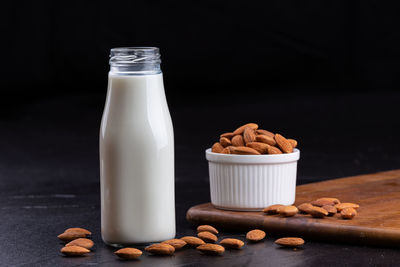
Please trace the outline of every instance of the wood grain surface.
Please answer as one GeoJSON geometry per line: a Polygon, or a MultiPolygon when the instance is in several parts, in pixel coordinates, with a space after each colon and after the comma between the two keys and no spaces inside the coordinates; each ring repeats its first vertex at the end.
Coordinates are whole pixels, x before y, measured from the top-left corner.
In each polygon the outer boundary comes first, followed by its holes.
{"type": "Polygon", "coordinates": [[[278,215],[265,215],[261,212],[244,212],[220,210],[213,207],[211,203],[207,203],[195,206],[189,209],[187,213],[187,220],[195,225],[202,224],[212,224],[220,229],[246,230],[257,228],[267,230],[267,235],[282,236],[297,236],[309,239],[336,242],[341,242],[390,247],[400,247],[400,170],[393,170],[384,172],[336,179],[298,186],[296,192],[296,205],[314,200],[321,197],[337,197],[343,202],[353,202],[359,204],[358,214],[353,220],[342,220],[338,214],[332,217],[326,217],[321,219],[313,218],[308,215],[299,214],[293,217],[284,218],[278,215]]]}

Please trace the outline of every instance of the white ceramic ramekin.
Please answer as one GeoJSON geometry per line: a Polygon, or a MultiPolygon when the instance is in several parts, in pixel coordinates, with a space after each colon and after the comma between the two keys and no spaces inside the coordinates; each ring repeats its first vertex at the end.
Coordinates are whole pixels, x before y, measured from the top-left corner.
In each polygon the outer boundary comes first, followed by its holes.
{"type": "Polygon", "coordinates": [[[250,211],[258,211],[270,205],[277,204],[290,205],[295,202],[297,163],[300,157],[300,152],[297,148],[291,153],[286,154],[268,155],[243,155],[223,154],[211,152],[211,149],[206,149],[206,157],[209,163],[209,170],[211,201],[216,208],[231,210],[250,211]]]}

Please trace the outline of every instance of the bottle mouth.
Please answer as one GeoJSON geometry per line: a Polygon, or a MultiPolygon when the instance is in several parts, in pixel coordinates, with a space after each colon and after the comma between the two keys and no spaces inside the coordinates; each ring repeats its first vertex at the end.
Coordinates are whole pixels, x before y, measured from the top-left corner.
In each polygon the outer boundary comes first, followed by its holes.
{"type": "Polygon", "coordinates": [[[109,62],[111,66],[127,66],[139,64],[160,64],[161,62],[159,48],[155,47],[121,47],[117,48],[112,48],[110,52],[110,58],[109,62]]]}

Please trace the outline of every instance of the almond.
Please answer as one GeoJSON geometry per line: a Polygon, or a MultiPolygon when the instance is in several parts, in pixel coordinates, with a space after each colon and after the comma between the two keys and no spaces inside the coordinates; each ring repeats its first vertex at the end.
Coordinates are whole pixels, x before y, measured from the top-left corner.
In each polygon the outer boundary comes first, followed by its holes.
{"type": "Polygon", "coordinates": [[[153,244],[145,248],[145,251],[155,255],[171,255],[175,252],[175,248],[172,246],[168,244],[156,243],[157,244],[153,244]]]}
{"type": "Polygon", "coordinates": [[[243,146],[245,145],[244,142],[242,135],[236,135],[232,138],[231,142],[233,146],[243,146]]]}
{"type": "Polygon", "coordinates": [[[323,218],[323,217],[328,215],[328,212],[324,209],[320,207],[312,206],[308,211],[308,215],[309,213],[312,217],[319,218],[323,218]]]}
{"type": "Polygon", "coordinates": [[[303,239],[302,238],[292,237],[286,237],[284,238],[276,239],[275,244],[285,247],[299,247],[303,245],[305,243],[303,239]]]}
{"type": "Polygon", "coordinates": [[[295,147],[296,149],[298,142],[296,140],[292,139],[287,139],[294,149],[295,147]]]}
{"type": "Polygon", "coordinates": [[[198,247],[197,246],[205,244],[205,242],[201,239],[197,237],[191,236],[185,236],[180,239],[186,242],[188,246],[194,247],[198,247]]]}
{"type": "Polygon", "coordinates": [[[325,198],[321,198],[319,199],[330,200],[336,204],[340,204],[341,202],[339,199],[330,197],[323,197],[325,198]]]}
{"type": "Polygon", "coordinates": [[[90,236],[92,233],[88,230],[83,228],[79,228],[77,227],[75,228],[69,228],[64,231],[65,232],[81,232],[88,236],[90,236]]]}
{"type": "Polygon", "coordinates": [[[239,249],[243,247],[244,246],[244,242],[241,240],[233,238],[226,238],[220,241],[220,245],[224,246],[225,248],[232,249],[239,249]]]}
{"type": "Polygon", "coordinates": [[[91,251],[83,247],[77,246],[65,246],[60,250],[61,252],[62,253],[67,256],[82,256],[90,252],[91,251]]]}
{"type": "Polygon", "coordinates": [[[265,135],[260,135],[256,136],[256,142],[260,142],[273,146],[277,145],[276,144],[276,142],[273,137],[272,137],[265,135]]]}
{"type": "Polygon", "coordinates": [[[227,147],[233,144],[231,142],[228,138],[224,137],[221,137],[220,139],[220,143],[223,147],[227,147]]]}
{"type": "Polygon", "coordinates": [[[310,203],[314,206],[320,207],[330,205],[330,206],[334,206],[336,204],[333,201],[324,199],[319,199],[314,201],[313,201],[310,203]]]}
{"type": "Polygon", "coordinates": [[[278,212],[279,208],[283,207],[285,206],[280,204],[276,204],[274,205],[269,206],[265,208],[264,208],[263,212],[270,215],[276,214],[280,213],[278,212]]]}
{"type": "Polygon", "coordinates": [[[186,245],[187,244],[184,240],[178,239],[169,239],[171,240],[167,240],[160,243],[164,244],[168,244],[174,247],[176,251],[177,250],[180,249],[186,245]]]}
{"type": "Polygon", "coordinates": [[[138,249],[134,248],[123,248],[114,252],[114,254],[123,259],[136,259],[142,255],[142,251],[138,249]]]}
{"type": "Polygon", "coordinates": [[[198,237],[207,243],[215,243],[218,239],[218,237],[212,233],[205,231],[201,232],[200,231],[197,235],[198,237]]]}
{"type": "Polygon", "coordinates": [[[348,207],[343,209],[342,209],[340,213],[342,218],[345,219],[351,219],[355,216],[357,215],[357,211],[353,208],[352,207],[348,207]]]}
{"type": "Polygon", "coordinates": [[[251,143],[247,143],[247,147],[253,148],[254,149],[260,153],[262,154],[266,154],[268,149],[268,145],[264,143],[258,142],[249,142],[251,143]]]}
{"type": "Polygon", "coordinates": [[[254,142],[256,139],[256,135],[254,129],[248,127],[246,128],[245,129],[243,133],[243,139],[246,144],[252,142],[254,142]]]}
{"type": "Polygon", "coordinates": [[[249,123],[244,125],[243,125],[236,129],[233,133],[234,135],[238,135],[243,134],[243,133],[245,129],[246,128],[250,128],[256,130],[258,127],[258,125],[254,123],[249,123]]]}
{"type": "Polygon", "coordinates": [[[268,154],[282,154],[282,150],[281,152],[280,149],[276,147],[272,146],[268,146],[267,151],[268,154]]]}
{"type": "Polygon", "coordinates": [[[215,235],[219,233],[217,229],[212,226],[208,225],[201,225],[197,227],[197,231],[200,232],[206,231],[211,233],[215,234],[215,235]]]}
{"type": "Polygon", "coordinates": [[[290,217],[295,215],[299,212],[298,211],[297,207],[293,206],[283,206],[278,209],[279,214],[286,217],[290,217]]]}
{"type": "Polygon", "coordinates": [[[230,147],[228,147],[224,148],[221,152],[223,154],[231,154],[230,150],[231,152],[230,147]]]}
{"type": "Polygon", "coordinates": [[[233,135],[234,136],[232,132],[228,132],[223,134],[222,135],[221,133],[220,138],[223,137],[230,139],[232,139],[233,135]]]}
{"type": "Polygon", "coordinates": [[[63,241],[67,242],[80,238],[85,238],[87,236],[84,232],[80,231],[67,231],[69,232],[65,232],[59,235],[58,234],[58,238],[62,240],[63,241]]]}
{"type": "Polygon", "coordinates": [[[337,208],[338,212],[340,212],[345,208],[346,208],[350,207],[355,209],[359,208],[359,205],[354,203],[339,203],[341,204],[336,204],[335,207],[337,208]]]}
{"type": "Polygon", "coordinates": [[[274,138],[275,134],[269,131],[262,129],[257,129],[256,132],[257,134],[262,135],[270,136],[270,137],[274,138]]]}
{"type": "Polygon", "coordinates": [[[312,205],[320,207],[327,205],[335,206],[333,205],[338,204],[341,202],[336,198],[320,198],[316,200],[311,202],[312,205]]]}
{"type": "Polygon", "coordinates": [[[297,207],[301,214],[302,212],[304,215],[304,213],[308,214],[308,212],[310,209],[311,208],[314,206],[309,203],[302,203],[301,205],[297,206],[297,207]]]}
{"type": "Polygon", "coordinates": [[[211,152],[217,153],[221,153],[224,148],[219,142],[216,142],[216,144],[215,142],[211,148],[211,152]]]}
{"type": "Polygon", "coordinates": [[[221,255],[223,254],[225,250],[223,246],[215,244],[205,244],[198,246],[196,249],[204,254],[209,255],[221,255]]]}
{"type": "Polygon", "coordinates": [[[232,147],[234,146],[230,147],[230,151],[232,154],[247,155],[260,155],[260,153],[254,149],[247,147],[232,147]]]}
{"type": "Polygon", "coordinates": [[[330,205],[326,205],[321,208],[325,209],[328,213],[328,216],[332,216],[337,213],[337,211],[336,207],[330,205]]]}
{"type": "Polygon", "coordinates": [[[285,153],[289,153],[293,152],[293,148],[291,144],[286,138],[281,135],[277,133],[276,135],[275,133],[275,138],[274,138],[277,144],[281,151],[285,153]]]}
{"type": "Polygon", "coordinates": [[[224,148],[219,142],[218,142],[214,143],[214,144],[211,149],[212,152],[217,153],[221,153],[224,148]]]}
{"type": "Polygon", "coordinates": [[[87,249],[91,249],[93,247],[94,243],[92,240],[85,238],[78,238],[66,244],[65,246],[74,246],[72,245],[83,247],[87,249]]]}
{"type": "Polygon", "coordinates": [[[255,229],[250,231],[246,234],[246,238],[251,241],[253,242],[257,242],[260,241],[265,238],[266,234],[264,231],[257,229],[255,229]]]}

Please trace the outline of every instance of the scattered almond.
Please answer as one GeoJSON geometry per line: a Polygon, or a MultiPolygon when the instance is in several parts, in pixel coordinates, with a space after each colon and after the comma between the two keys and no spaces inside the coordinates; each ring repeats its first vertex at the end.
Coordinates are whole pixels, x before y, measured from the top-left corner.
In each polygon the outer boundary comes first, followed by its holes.
{"type": "Polygon", "coordinates": [[[197,246],[205,244],[205,242],[201,239],[197,237],[191,236],[185,236],[180,239],[186,242],[188,246],[194,247],[198,247],[197,246]]]}
{"type": "Polygon", "coordinates": [[[231,142],[233,146],[243,146],[245,145],[242,135],[236,135],[232,138],[231,142]]]}
{"type": "Polygon", "coordinates": [[[328,211],[327,211],[324,209],[320,207],[312,206],[308,211],[308,215],[309,213],[312,217],[319,218],[323,218],[323,217],[328,215],[328,211]]]}
{"type": "Polygon", "coordinates": [[[221,137],[220,139],[220,143],[223,147],[227,147],[233,144],[231,142],[228,138],[224,137],[221,137]]]}
{"type": "Polygon", "coordinates": [[[258,127],[258,125],[254,123],[250,123],[243,125],[236,129],[233,133],[234,135],[238,135],[243,134],[243,133],[245,129],[246,128],[250,128],[254,130],[256,130],[258,127]]]}
{"type": "Polygon", "coordinates": [[[321,199],[330,200],[334,202],[336,204],[340,204],[341,202],[339,199],[335,198],[327,197],[323,197],[325,198],[319,198],[321,199]]]}
{"type": "Polygon", "coordinates": [[[260,153],[260,154],[264,154],[267,153],[268,147],[268,145],[264,143],[258,142],[250,142],[249,144],[248,142],[246,146],[254,149],[260,153]]]}
{"type": "Polygon", "coordinates": [[[327,205],[335,206],[333,205],[337,204],[341,202],[336,198],[320,198],[316,200],[311,202],[312,205],[320,207],[327,205]]]}
{"type": "Polygon", "coordinates": [[[212,152],[217,153],[221,153],[223,151],[224,147],[218,142],[214,143],[214,144],[211,149],[212,152]]]}
{"type": "Polygon", "coordinates": [[[223,246],[215,244],[205,244],[198,246],[196,249],[204,254],[209,255],[221,255],[223,254],[225,250],[223,246]]]}
{"type": "Polygon", "coordinates": [[[218,239],[218,237],[212,233],[205,231],[201,232],[200,231],[197,235],[198,237],[207,243],[215,243],[218,239]]]}
{"type": "Polygon", "coordinates": [[[297,141],[293,139],[287,139],[294,149],[295,148],[297,147],[297,141]]]}
{"type": "Polygon", "coordinates": [[[260,155],[260,153],[254,149],[253,148],[245,147],[235,147],[231,146],[230,149],[231,154],[248,155],[260,155]]]}
{"type": "Polygon", "coordinates": [[[297,207],[293,206],[283,206],[278,209],[279,214],[286,217],[291,217],[297,214],[298,212],[298,211],[297,207]]]}
{"type": "Polygon", "coordinates": [[[203,232],[204,231],[209,232],[215,234],[215,235],[219,233],[217,229],[210,225],[201,225],[197,227],[197,231],[199,232],[203,232]]]}
{"type": "Polygon", "coordinates": [[[60,250],[61,252],[62,253],[67,256],[82,256],[90,252],[91,251],[83,247],[77,246],[65,246],[60,250]]]}
{"type": "Polygon", "coordinates": [[[276,144],[276,142],[273,137],[265,135],[260,135],[256,136],[256,142],[260,142],[273,146],[277,145],[276,144]]]}
{"type": "Polygon", "coordinates": [[[175,252],[175,248],[171,245],[167,244],[158,243],[154,244],[153,244],[145,248],[145,251],[155,255],[171,255],[175,252]]]}
{"type": "Polygon", "coordinates": [[[250,231],[246,234],[246,238],[251,241],[253,242],[257,242],[260,241],[265,238],[266,234],[264,231],[257,229],[255,229],[250,231]]]}
{"type": "Polygon", "coordinates": [[[307,214],[308,214],[308,211],[314,206],[309,203],[303,203],[297,207],[300,213],[307,214]]]}
{"type": "Polygon", "coordinates": [[[265,208],[264,208],[263,212],[270,215],[276,214],[280,213],[278,212],[279,208],[283,207],[285,206],[280,204],[276,204],[274,205],[269,206],[265,208]]]}
{"type": "Polygon", "coordinates": [[[274,138],[275,134],[269,131],[261,129],[257,129],[256,132],[256,133],[260,135],[264,135],[274,138]]]}
{"type": "Polygon", "coordinates": [[[335,203],[329,200],[317,199],[319,200],[315,200],[310,203],[314,206],[320,207],[330,205],[330,206],[334,206],[335,204],[335,203]]]}
{"type": "Polygon", "coordinates": [[[291,144],[286,138],[281,135],[277,133],[276,135],[275,133],[275,138],[274,138],[279,148],[285,153],[289,153],[293,152],[293,148],[291,144]]]}
{"type": "Polygon", "coordinates": [[[160,243],[164,244],[168,244],[174,247],[176,251],[177,250],[180,249],[186,245],[187,244],[184,240],[180,239],[169,239],[171,240],[167,240],[160,243]]]}
{"type": "Polygon", "coordinates": [[[349,207],[342,209],[340,213],[342,218],[345,219],[351,219],[357,215],[357,211],[353,208],[352,207],[349,207]]]}
{"type": "Polygon", "coordinates": [[[87,249],[91,249],[93,247],[94,243],[92,240],[85,238],[78,238],[66,244],[65,246],[78,246],[83,247],[87,249]]]}
{"type": "Polygon", "coordinates": [[[82,228],[77,227],[73,228],[69,228],[64,231],[65,232],[81,232],[88,236],[90,236],[92,234],[89,230],[82,228]]]}
{"type": "Polygon", "coordinates": [[[326,205],[321,208],[325,209],[328,213],[328,216],[332,216],[337,213],[337,211],[336,207],[330,205],[326,205]]]}
{"type": "Polygon", "coordinates": [[[232,132],[226,132],[228,133],[221,134],[220,137],[223,137],[227,138],[231,140],[234,135],[232,132]]]}
{"type": "Polygon", "coordinates": [[[220,241],[220,245],[224,246],[225,248],[232,249],[239,249],[243,247],[244,246],[244,242],[241,240],[233,238],[226,238],[220,241]]]}
{"type": "Polygon", "coordinates": [[[268,146],[267,151],[268,154],[282,154],[282,152],[279,148],[272,146],[268,146]]]}
{"type": "Polygon", "coordinates": [[[80,238],[84,238],[88,235],[81,231],[72,231],[72,230],[63,233],[59,235],[58,234],[58,238],[62,240],[63,241],[67,242],[80,238]]]}
{"type": "Polygon", "coordinates": [[[292,237],[286,237],[284,238],[276,239],[275,244],[285,247],[299,247],[303,245],[305,243],[303,239],[302,238],[292,237]]]}
{"type": "Polygon", "coordinates": [[[136,259],[142,255],[142,251],[138,249],[134,248],[123,248],[114,252],[114,254],[123,259],[136,259]]]}
{"type": "Polygon", "coordinates": [[[336,204],[335,207],[336,207],[338,212],[341,212],[344,208],[348,208],[350,207],[355,209],[359,208],[359,205],[354,203],[339,203],[341,204],[336,204]]]}

